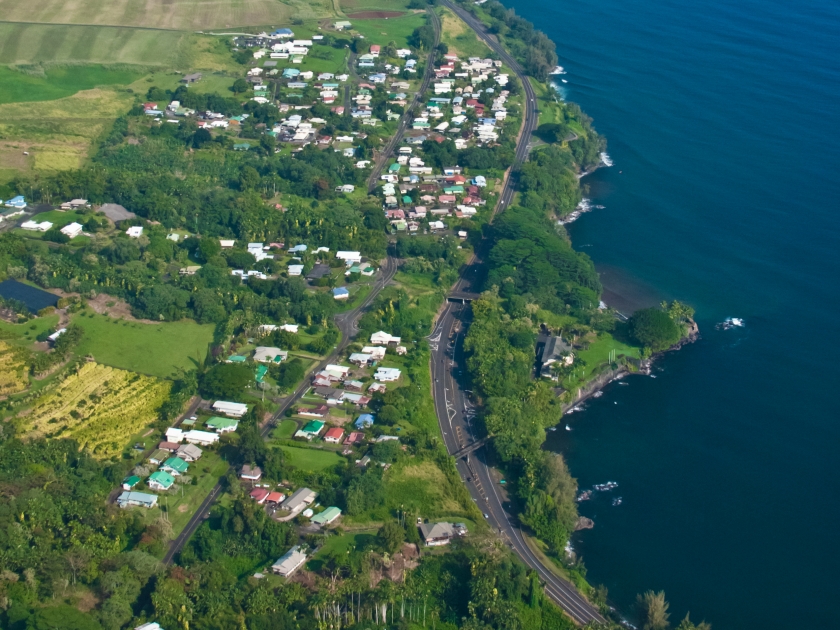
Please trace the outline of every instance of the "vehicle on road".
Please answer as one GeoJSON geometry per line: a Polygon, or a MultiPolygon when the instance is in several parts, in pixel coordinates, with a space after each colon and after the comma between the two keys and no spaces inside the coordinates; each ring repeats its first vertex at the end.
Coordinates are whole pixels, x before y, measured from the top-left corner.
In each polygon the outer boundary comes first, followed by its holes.
{"type": "Polygon", "coordinates": [[[483,515],[485,519],[489,519],[489,515],[486,513],[483,514],[483,515]]]}

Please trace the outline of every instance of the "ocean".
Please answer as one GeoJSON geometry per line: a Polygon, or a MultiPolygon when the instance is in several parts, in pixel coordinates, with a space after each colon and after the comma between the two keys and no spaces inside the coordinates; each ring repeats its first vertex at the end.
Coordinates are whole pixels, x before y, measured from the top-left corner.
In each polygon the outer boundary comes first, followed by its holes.
{"type": "Polygon", "coordinates": [[[675,297],[695,306],[703,339],[658,361],[654,378],[634,376],[608,386],[603,396],[567,418],[572,431],[551,432],[547,446],[565,455],[582,488],[614,479],[620,487],[581,504],[581,513],[594,519],[596,528],[576,535],[573,542],[585,562],[590,583],[607,585],[611,601],[629,617],[636,594],[648,589],[665,590],[675,625],[689,610],[694,621],[707,620],[717,629],[838,628],[835,598],[840,590],[840,548],[836,543],[840,511],[840,412],[840,362],[835,358],[840,300],[840,3],[823,0],[761,0],[556,2],[549,0],[504,0],[554,39],[566,74],[555,77],[565,98],[580,104],[608,140],[613,165],[585,178],[595,209],[568,226],[575,247],[589,254],[601,271],[608,301],[625,311],[675,297]],[[725,317],[744,317],[744,329],[714,330],[725,317]]]}

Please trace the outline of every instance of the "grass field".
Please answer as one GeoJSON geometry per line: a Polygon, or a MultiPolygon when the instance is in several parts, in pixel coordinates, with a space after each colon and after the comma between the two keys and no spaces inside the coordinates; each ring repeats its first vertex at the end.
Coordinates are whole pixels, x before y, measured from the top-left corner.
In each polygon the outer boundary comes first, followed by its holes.
{"type": "Polygon", "coordinates": [[[110,88],[98,88],[79,92],[69,97],[56,100],[26,103],[8,103],[0,105],[0,184],[21,171],[44,170],[64,170],[78,168],[88,156],[92,142],[112,124],[115,118],[127,112],[133,101],[133,95],[110,88]]]}
{"type": "Polygon", "coordinates": [[[357,12],[371,10],[396,11],[407,11],[410,0],[339,0],[342,10],[346,13],[352,15],[353,12],[357,12]]]}
{"type": "Polygon", "coordinates": [[[142,73],[137,70],[109,68],[104,66],[84,65],[82,66],[66,66],[50,68],[44,76],[35,76],[0,66],[0,82],[4,88],[0,93],[0,104],[9,103],[55,100],[72,95],[80,91],[100,86],[131,83],[139,78],[142,73]]]}
{"type": "Polygon", "coordinates": [[[134,2],[130,0],[71,0],[59,3],[48,0],[0,0],[0,15],[8,22],[23,22],[131,26],[188,31],[215,28],[223,28],[250,25],[265,25],[287,23],[294,17],[313,19],[335,16],[333,0],[231,0],[224,2],[210,2],[206,0],[149,0],[145,2],[134,2]]]}
{"type": "Polygon", "coordinates": [[[385,45],[392,41],[396,42],[398,49],[408,46],[407,40],[416,28],[423,26],[426,21],[425,13],[410,13],[400,17],[385,19],[356,19],[352,21],[353,30],[364,36],[366,41],[375,44],[385,45]]]}
{"type": "Polygon", "coordinates": [[[458,502],[449,492],[449,482],[443,472],[432,461],[406,461],[393,466],[385,475],[386,485],[386,506],[392,509],[402,505],[407,510],[416,512],[424,517],[430,517],[446,514],[461,514],[465,512],[458,502]]]}
{"type": "Polygon", "coordinates": [[[281,446],[286,458],[286,462],[302,470],[309,471],[316,471],[325,469],[341,462],[343,458],[333,451],[285,446],[281,446]]]}
{"type": "Polygon", "coordinates": [[[194,323],[190,321],[153,324],[123,321],[103,315],[82,316],[78,314],[71,320],[84,329],[85,335],[76,352],[81,355],[91,354],[101,363],[163,378],[175,376],[182,370],[189,370],[195,367],[195,361],[203,361],[213,337],[213,326],[194,323]]]}
{"type": "Polygon", "coordinates": [[[43,332],[54,329],[59,321],[58,315],[51,315],[44,317],[39,317],[22,324],[13,324],[0,319],[0,338],[10,344],[19,345],[30,348],[35,341],[37,336],[43,332]]]}
{"type": "Polygon", "coordinates": [[[321,569],[324,559],[330,556],[348,553],[351,550],[361,551],[376,545],[376,538],[377,530],[371,529],[334,536],[330,536],[323,545],[307,564],[307,568],[312,571],[318,571],[321,569]]]}
{"type": "Polygon", "coordinates": [[[447,45],[450,53],[459,55],[461,58],[475,56],[486,57],[490,51],[489,47],[480,40],[472,29],[450,11],[444,8],[441,15],[441,41],[447,45]]]}

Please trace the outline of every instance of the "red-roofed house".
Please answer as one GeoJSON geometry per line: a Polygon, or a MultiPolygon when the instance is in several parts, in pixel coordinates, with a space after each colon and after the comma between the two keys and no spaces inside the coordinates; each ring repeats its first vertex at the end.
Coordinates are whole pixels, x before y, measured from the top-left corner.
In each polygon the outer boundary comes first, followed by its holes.
{"type": "Polygon", "coordinates": [[[331,427],[323,436],[324,441],[332,443],[339,443],[344,435],[344,430],[338,427],[331,427]]]}
{"type": "Polygon", "coordinates": [[[255,500],[259,504],[263,504],[267,499],[270,493],[269,491],[263,488],[256,488],[250,492],[250,497],[255,500]]]}
{"type": "Polygon", "coordinates": [[[474,99],[470,99],[466,101],[466,107],[469,108],[475,108],[480,103],[476,100],[474,99]]]}
{"type": "Polygon", "coordinates": [[[298,410],[298,415],[306,417],[310,417],[321,418],[325,417],[329,412],[327,405],[321,405],[314,408],[303,408],[298,410]]]}
{"type": "Polygon", "coordinates": [[[374,55],[375,56],[379,56],[381,49],[379,45],[370,45],[370,54],[374,55]]]}
{"type": "Polygon", "coordinates": [[[285,495],[280,492],[275,491],[269,493],[266,499],[267,502],[276,504],[280,503],[285,499],[285,495]]]}
{"type": "Polygon", "coordinates": [[[345,445],[359,444],[364,441],[364,433],[360,432],[351,432],[347,438],[344,442],[345,445]]]}
{"type": "Polygon", "coordinates": [[[455,195],[440,195],[438,198],[441,204],[452,204],[456,203],[457,199],[455,195]]]}
{"type": "Polygon", "coordinates": [[[457,185],[462,185],[466,183],[467,179],[467,178],[462,175],[458,174],[453,176],[449,178],[447,178],[447,181],[451,181],[453,183],[457,185]]]}

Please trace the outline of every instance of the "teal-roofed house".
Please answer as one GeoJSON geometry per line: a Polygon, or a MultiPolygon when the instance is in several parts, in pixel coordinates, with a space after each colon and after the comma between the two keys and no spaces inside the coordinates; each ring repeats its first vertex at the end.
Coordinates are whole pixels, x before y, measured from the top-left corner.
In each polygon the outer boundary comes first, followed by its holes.
{"type": "Polygon", "coordinates": [[[238,421],[234,419],[217,417],[211,417],[205,424],[207,428],[213,429],[218,433],[235,432],[238,426],[238,421]]]}
{"type": "Polygon", "coordinates": [[[318,436],[325,426],[325,422],[318,420],[314,420],[309,422],[301,429],[295,433],[295,437],[302,437],[308,440],[318,436]]]}
{"type": "Polygon", "coordinates": [[[322,512],[312,517],[310,522],[323,526],[331,523],[341,516],[341,511],[338,507],[331,506],[322,512]]]}
{"type": "Polygon", "coordinates": [[[141,477],[134,475],[127,477],[122,481],[122,488],[127,491],[132,489],[135,486],[141,481],[141,477]]]}
{"type": "Polygon", "coordinates": [[[179,457],[171,457],[164,462],[161,466],[161,470],[168,473],[173,476],[179,476],[187,473],[189,465],[188,463],[179,457]]]}
{"type": "Polygon", "coordinates": [[[175,481],[174,477],[167,472],[159,470],[151,474],[147,482],[149,488],[156,490],[167,490],[172,487],[175,481]]]}

